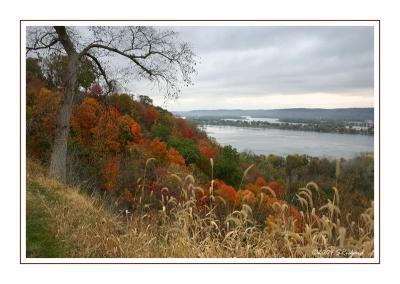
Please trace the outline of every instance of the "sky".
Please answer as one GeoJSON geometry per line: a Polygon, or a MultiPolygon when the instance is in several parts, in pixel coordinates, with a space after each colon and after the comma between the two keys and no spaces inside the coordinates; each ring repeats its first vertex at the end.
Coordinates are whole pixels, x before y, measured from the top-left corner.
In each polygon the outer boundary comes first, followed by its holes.
{"type": "Polygon", "coordinates": [[[190,43],[200,62],[197,68],[197,74],[193,79],[194,85],[183,89],[178,100],[165,102],[161,93],[146,82],[131,82],[128,87],[132,93],[147,95],[154,99],[155,104],[162,105],[171,111],[202,109],[267,109],[309,107],[333,108],[354,107],[373,107],[374,73],[374,40],[373,27],[357,26],[350,27],[344,26],[302,26],[293,27],[229,26],[203,27],[169,27],[179,33],[179,39],[190,43]]]}

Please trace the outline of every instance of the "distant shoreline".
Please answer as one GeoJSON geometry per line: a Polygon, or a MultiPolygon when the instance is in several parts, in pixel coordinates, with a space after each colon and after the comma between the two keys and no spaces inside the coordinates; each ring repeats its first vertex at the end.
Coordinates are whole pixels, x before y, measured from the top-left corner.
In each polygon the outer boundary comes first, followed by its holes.
{"type": "Polygon", "coordinates": [[[281,121],[278,123],[273,123],[266,121],[258,121],[256,120],[252,121],[229,119],[209,119],[193,118],[189,117],[188,119],[197,125],[202,126],[207,125],[220,126],[239,127],[259,129],[275,129],[295,131],[302,131],[322,133],[345,134],[351,135],[374,136],[374,126],[367,123],[361,124],[361,126],[349,123],[345,123],[332,121],[326,122],[307,122],[291,121],[293,122],[281,121]]]}
{"type": "Polygon", "coordinates": [[[338,108],[332,109],[310,108],[292,108],[288,109],[255,109],[251,110],[233,109],[198,110],[182,111],[177,111],[171,112],[176,115],[194,118],[214,117],[217,118],[237,118],[245,116],[264,118],[292,119],[301,120],[320,120],[349,121],[374,121],[374,108],[338,108]]]}

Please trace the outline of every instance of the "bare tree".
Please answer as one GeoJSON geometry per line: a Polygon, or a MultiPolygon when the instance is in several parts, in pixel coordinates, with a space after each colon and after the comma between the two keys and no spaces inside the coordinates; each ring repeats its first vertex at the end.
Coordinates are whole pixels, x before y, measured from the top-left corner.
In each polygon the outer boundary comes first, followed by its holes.
{"type": "Polygon", "coordinates": [[[191,77],[195,71],[196,59],[188,43],[178,41],[177,33],[169,30],[143,26],[135,27],[82,27],[76,28],[60,26],[52,27],[28,27],[27,32],[27,53],[35,52],[40,55],[44,52],[67,55],[68,64],[62,88],[63,92],[60,109],[58,117],[50,163],[50,176],[66,181],[67,146],[70,124],[70,119],[75,95],[78,91],[78,82],[77,77],[80,64],[84,58],[89,58],[97,68],[106,86],[107,93],[111,93],[115,87],[115,80],[111,79],[117,73],[108,71],[113,57],[119,57],[129,64],[129,69],[123,69],[138,79],[146,79],[156,84],[165,94],[165,98],[178,98],[182,85],[192,85],[191,77]]]}

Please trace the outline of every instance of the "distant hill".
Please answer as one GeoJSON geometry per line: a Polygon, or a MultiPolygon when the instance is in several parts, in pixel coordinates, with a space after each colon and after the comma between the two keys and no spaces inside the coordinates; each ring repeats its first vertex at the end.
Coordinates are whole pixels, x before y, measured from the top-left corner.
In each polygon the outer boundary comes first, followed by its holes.
{"type": "Polygon", "coordinates": [[[302,120],[346,120],[357,121],[374,120],[374,108],[341,108],[333,109],[311,108],[293,108],[291,109],[258,109],[252,110],[230,109],[202,110],[196,110],[175,112],[173,113],[180,116],[191,117],[232,117],[249,116],[263,118],[295,119],[302,120]]]}

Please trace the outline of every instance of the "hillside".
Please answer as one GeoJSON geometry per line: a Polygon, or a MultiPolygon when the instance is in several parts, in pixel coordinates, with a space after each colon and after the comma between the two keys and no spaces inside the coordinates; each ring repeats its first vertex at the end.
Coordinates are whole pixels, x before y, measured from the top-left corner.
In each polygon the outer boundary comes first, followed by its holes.
{"type": "Polygon", "coordinates": [[[92,197],[78,187],[68,186],[46,177],[43,168],[34,162],[28,161],[27,196],[27,257],[128,257],[137,252],[136,256],[146,256],[139,253],[149,240],[143,233],[128,229],[126,220],[120,214],[112,212],[105,198],[95,194],[92,197]]]}
{"type": "MultiPolygon", "coordinates": [[[[127,211],[120,212],[113,210],[112,202],[118,202],[98,194],[90,194],[78,187],[68,186],[46,177],[44,168],[29,159],[27,169],[27,257],[111,257],[115,258],[124,257],[209,257],[361,257],[373,257],[373,209],[367,209],[358,225],[357,233],[348,231],[338,223],[332,223],[334,216],[320,218],[316,215],[306,214],[306,218],[312,217],[317,224],[312,230],[306,227],[302,228],[296,226],[291,215],[285,214],[285,204],[276,204],[277,209],[281,211],[280,220],[270,216],[268,222],[274,225],[268,230],[263,230],[256,226],[251,206],[243,206],[241,210],[228,214],[222,223],[214,214],[203,215],[193,209],[194,199],[188,196],[180,201],[169,202],[159,210],[143,211],[134,213],[127,211]],[[327,245],[335,255],[320,255],[316,252],[327,245]],[[333,235],[336,227],[338,235],[333,235]]],[[[190,178],[181,183],[181,191],[189,192],[191,183],[190,178]]],[[[306,185],[311,189],[312,185],[306,185]]]]}
{"type": "Polygon", "coordinates": [[[295,119],[298,120],[342,120],[359,121],[374,120],[374,108],[342,108],[332,109],[310,108],[292,108],[290,109],[258,109],[252,110],[230,109],[206,110],[196,110],[173,112],[177,115],[188,117],[232,117],[249,116],[261,118],[295,119]]]}

